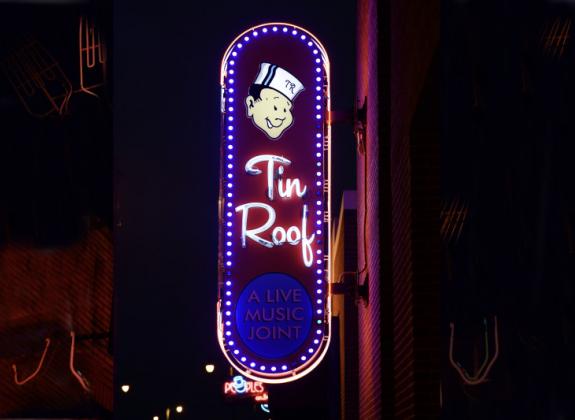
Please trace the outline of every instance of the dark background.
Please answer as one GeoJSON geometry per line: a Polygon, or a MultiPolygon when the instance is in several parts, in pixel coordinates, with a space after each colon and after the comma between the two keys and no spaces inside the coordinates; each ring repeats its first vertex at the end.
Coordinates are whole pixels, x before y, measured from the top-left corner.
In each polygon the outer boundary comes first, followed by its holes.
{"type": "MultiPolygon", "coordinates": [[[[115,356],[117,388],[127,382],[132,386],[128,395],[117,391],[116,416],[122,419],[151,418],[180,403],[184,405],[183,418],[240,418],[262,418],[249,402],[223,404],[223,382],[231,376],[216,339],[217,260],[217,212],[219,161],[220,105],[219,69],[223,53],[234,37],[251,26],[266,22],[281,21],[302,26],[316,35],[327,48],[332,68],[332,110],[352,111],[354,103],[355,81],[355,2],[272,2],[266,1],[201,3],[176,1],[164,3],[122,0],[114,4],[115,76],[114,109],[115,183],[116,349],[115,356]],[[203,366],[210,362],[217,366],[213,375],[207,375],[203,366]]],[[[292,417],[297,413],[315,418],[327,418],[337,410],[337,388],[327,392],[326,387],[337,383],[337,371],[328,372],[327,365],[337,366],[332,354],[327,357],[320,368],[297,383],[270,389],[270,406],[273,418],[292,417]]],[[[351,124],[335,125],[332,134],[334,208],[337,212],[342,190],[355,188],[355,147],[351,124]]]]}
{"type": "Polygon", "coordinates": [[[571,419],[575,414],[572,395],[575,343],[573,331],[575,262],[573,245],[575,213],[575,150],[573,118],[575,114],[574,49],[572,32],[574,4],[568,1],[445,1],[441,3],[440,83],[441,89],[441,194],[444,205],[468,209],[461,235],[444,235],[441,303],[442,325],[442,419],[571,419]],[[485,384],[466,386],[448,360],[449,322],[455,324],[454,359],[472,374],[481,365],[484,355],[484,321],[487,325],[491,356],[494,348],[494,316],[498,318],[499,356],[485,384]]]}
{"type": "MultiPolygon", "coordinates": [[[[106,86],[98,89],[99,98],[82,93],[71,96],[67,112],[60,118],[53,114],[45,118],[37,118],[27,113],[4,73],[0,70],[0,108],[2,125],[0,135],[0,220],[2,227],[0,245],[6,241],[18,241],[40,247],[68,245],[83,236],[88,224],[86,217],[91,217],[111,228],[112,222],[112,110],[111,99],[112,81],[110,77],[106,86]]],[[[99,24],[102,35],[111,46],[111,5],[107,1],[63,4],[58,6],[31,4],[2,4],[0,10],[0,62],[4,60],[32,39],[38,41],[60,66],[75,91],[79,86],[77,31],[79,16],[89,16],[99,24]]],[[[112,74],[112,64],[110,59],[107,66],[112,74]]],[[[48,108],[40,104],[35,110],[48,108]]]]}

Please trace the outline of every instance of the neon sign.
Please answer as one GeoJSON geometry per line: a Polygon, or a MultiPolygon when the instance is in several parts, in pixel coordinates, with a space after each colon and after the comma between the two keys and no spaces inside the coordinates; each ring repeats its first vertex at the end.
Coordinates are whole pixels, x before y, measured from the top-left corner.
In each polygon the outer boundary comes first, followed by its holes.
{"type": "Polygon", "coordinates": [[[330,251],[330,129],[329,118],[330,104],[329,61],[326,51],[314,35],[302,28],[286,23],[268,23],[245,31],[231,43],[223,57],[220,76],[221,88],[222,137],[219,210],[220,214],[218,328],[220,347],[233,367],[243,375],[257,382],[278,383],[296,380],[313,370],[324,357],[329,344],[331,328],[330,283],[328,270],[330,251]]]}
{"type": "Polygon", "coordinates": [[[238,376],[233,377],[232,381],[224,383],[224,394],[229,395],[243,394],[250,395],[256,395],[256,397],[260,397],[260,401],[261,400],[265,390],[262,382],[247,381],[240,375],[236,375],[238,376]]]}

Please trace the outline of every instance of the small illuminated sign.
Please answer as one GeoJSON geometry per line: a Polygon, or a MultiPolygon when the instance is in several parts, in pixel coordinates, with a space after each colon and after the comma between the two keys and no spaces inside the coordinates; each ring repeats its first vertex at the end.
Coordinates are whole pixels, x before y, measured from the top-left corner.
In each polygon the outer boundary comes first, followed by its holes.
{"type": "Polygon", "coordinates": [[[265,400],[267,400],[267,393],[265,393],[264,383],[257,381],[247,381],[240,375],[236,375],[238,376],[233,377],[232,381],[226,382],[224,384],[224,394],[229,396],[230,395],[244,395],[255,396],[257,401],[263,400],[265,394],[265,400]]]}
{"type": "Polygon", "coordinates": [[[243,375],[256,381],[278,383],[296,380],[314,369],[323,358],[329,345],[331,304],[328,272],[330,249],[330,131],[329,118],[330,104],[329,61],[326,51],[314,35],[302,28],[286,23],[268,23],[245,31],[231,43],[224,55],[221,68],[221,107],[222,123],[219,215],[220,219],[219,266],[218,337],[221,348],[233,367],[243,375]]]}
{"type": "Polygon", "coordinates": [[[266,402],[270,399],[269,398],[268,394],[264,392],[264,393],[260,395],[256,395],[254,398],[256,402],[266,402]]]}

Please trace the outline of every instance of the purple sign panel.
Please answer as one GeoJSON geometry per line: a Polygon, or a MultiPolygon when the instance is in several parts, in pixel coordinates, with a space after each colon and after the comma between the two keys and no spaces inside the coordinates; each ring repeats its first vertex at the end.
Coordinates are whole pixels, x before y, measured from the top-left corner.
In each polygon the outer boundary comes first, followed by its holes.
{"type": "Polygon", "coordinates": [[[223,352],[233,367],[247,377],[263,382],[278,383],[296,380],[313,370],[323,358],[329,345],[331,305],[328,268],[330,251],[330,132],[329,117],[330,105],[329,62],[326,51],[316,37],[304,29],[287,23],[269,23],[252,28],[239,35],[229,46],[222,60],[221,73],[221,111],[222,117],[219,216],[219,261],[218,338],[223,352]]]}

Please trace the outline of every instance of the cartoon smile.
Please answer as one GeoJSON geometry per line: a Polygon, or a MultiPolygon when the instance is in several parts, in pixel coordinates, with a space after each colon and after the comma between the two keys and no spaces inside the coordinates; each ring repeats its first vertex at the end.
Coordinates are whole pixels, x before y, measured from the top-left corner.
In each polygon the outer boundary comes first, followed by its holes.
{"type": "Polygon", "coordinates": [[[285,119],[275,118],[275,120],[279,120],[281,122],[277,125],[273,125],[269,119],[269,118],[265,117],[267,118],[265,118],[268,129],[275,128],[276,128],[280,127],[283,123],[285,119]]]}

